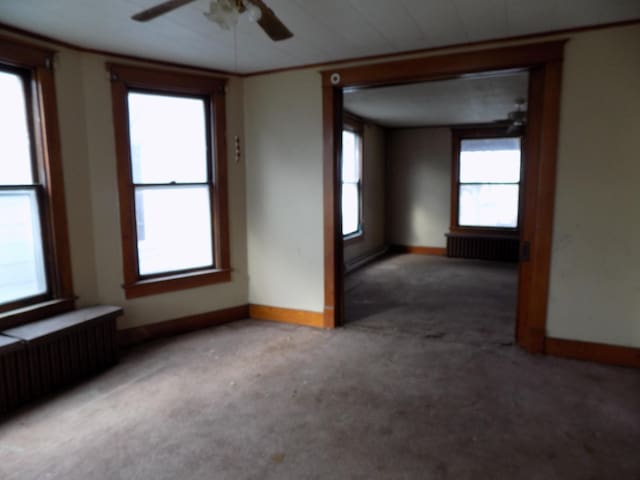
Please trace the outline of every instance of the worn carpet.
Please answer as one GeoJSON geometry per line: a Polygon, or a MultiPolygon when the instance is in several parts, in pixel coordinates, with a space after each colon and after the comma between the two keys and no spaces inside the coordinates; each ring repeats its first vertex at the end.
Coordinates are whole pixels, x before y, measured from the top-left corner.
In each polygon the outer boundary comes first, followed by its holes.
{"type": "Polygon", "coordinates": [[[349,326],[358,328],[392,330],[409,335],[470,344],[495,344],[508,345],[514,342],[517,292],[517,264],[453,258],[437,256],[402,254],[387,256],[348,275],[345,280],[345,319],[349,326]]]}
{"type": "MultiPolygon", "coordinates": [[[[53,479],[75,480],[122,479],[528,479],[595,479],[638,480],[640,476],[640,373],[636,370],[530,355],[503,341],[505,337],[486,320],[473,335],[462,332],[462,324],[447,330],[437,314],[416,312],[410,321],[394,314],[394,323],[385,329],[374,313],[369,322],[364,316],[332,332],[252,320],[246,320],[144,345],[126,352],[120,364],[92,380],[19,411],[0,423],[0,477],[4,480],[53,479]]],[[[493,311],[493,294],[485,293],[479,312],[493,311]]],[[[465,305],[450,311],[468,314],[473,308],[470,298],[458,297],[465,305]]],[[[514,284],[511,272],[493,272],[499,283],[514,284]]],[[[433,295],[425,290],[426,303],[433,295]]]]}

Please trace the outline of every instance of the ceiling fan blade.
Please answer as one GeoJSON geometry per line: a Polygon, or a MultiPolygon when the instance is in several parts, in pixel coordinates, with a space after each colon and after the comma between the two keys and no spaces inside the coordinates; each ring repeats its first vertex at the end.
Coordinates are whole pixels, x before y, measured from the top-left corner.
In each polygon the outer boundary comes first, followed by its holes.
{"type": "Polygon", "coordinates": [[[260,9],[261,13],[261,17],[257,22],[269,37],[274,41],[281,41],[292,37],[293,33],[286,27],[269,7],[261,0],[248,0],[260,9]]]}
{"type": "Polygon", "coordinates": [[[148,9],[142,11],[130,17],[134,20],[141,22],[145,22],[153,19],[159,16],[169,12],[182,6],[197,1],[195,0],[169,0],[148,9]]]}

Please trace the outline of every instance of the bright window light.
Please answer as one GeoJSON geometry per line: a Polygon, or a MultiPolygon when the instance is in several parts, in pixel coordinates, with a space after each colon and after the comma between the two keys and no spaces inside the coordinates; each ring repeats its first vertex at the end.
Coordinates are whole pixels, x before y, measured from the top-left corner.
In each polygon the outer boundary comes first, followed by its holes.
{"type": "Polygon", "coordinates": [[[16,73],[0,71],[0,304],[11,303],[46,293],[48,289],[46,274],[38,197],[38,186],[34,180],[31,149],[32,143],[28,126],[29,116],[27,112],[24,79],[16,73]]]}
{"type": "Polygon", "coordinates": [[[182,270],[209,266],[213,264],[212,247],[212,231],[208,188],[204,186],[180,186],[176,187],[140,187],[136,189],[136,205],[139,267],[141,276],[162,272],[182,270]]]}
{"type": "Polygon", "coordinates": [[[134,183],[207,182],[207,150],[205,108],[205,103],[202,99],[183,97],[176,97],[154,94],[128,93],[132,170],[134,183]]]}
{"type": "Polygon", "coordinates": [[[354,234],[360,230],[360,181],[361,177],[360,166],[360,138],[358,134],[349,130],[343,130],[342,169],[342,228],[343,236],[354,234]]]}
{"type": "Polygon", "coordinates": [[[16,74],[0,71],[0,185],[25,185],[33,183],[31,144],[28,126],[28,120],[25,95],[22,79],[16,74]]]}
{"type": "Polygon", "coordinates": [[[131,163],[135,199],[138,269],[141,276],[213,267],[213,239],[208,165],[206,111],[206,102],[199,98],[132,92],[128,94],[130,131],[131,163]]]}
{"type": "Polygon", "coordinates": [[[518,223],[519,189],[521,161],[520,138],[492,138],[490,139],[462,139],[460,148],[458,222],[460,226],[507,228],[516,228],[518,223]]]}

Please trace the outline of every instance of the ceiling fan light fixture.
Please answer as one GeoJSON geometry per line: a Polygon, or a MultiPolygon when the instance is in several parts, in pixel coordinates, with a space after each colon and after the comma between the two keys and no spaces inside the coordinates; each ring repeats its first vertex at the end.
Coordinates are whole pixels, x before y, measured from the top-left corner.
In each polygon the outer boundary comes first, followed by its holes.
{"type": "Polygon", "coordinates": [[[211,0],[208,12],[204,12],[203,14],[206,18],[215,23],[221,28],[225,30],[230,30],[237,25],[238,20],[240,13],[237,3],[232,0],[211,0]]]}
{"type": "Polygon", "coordinates": [[[525,99],[519,98],[515,100],[516,109],[508,113],[507,117],[510,124],[507,131],[508,133],[512,133],[520,129],[525,126],[527,118],[527,113],[525,109],[525,99]]]}
{"type": "Polygon", "coordinates": [[[254,22],[258,22],[262,17],[262,10],[255,4],[248,0],[243,0],[243,4],[247,12],[249,19],[254,22]]]}
{"type": "MultiPolygon", "coordinates": [[[[271,8],[266,5],[263,0],[210,0],[209,11],[203,12],[203,16],[212,22],[217,24],[221,29],[228,30],[235,29],[241,14],[247,12],[250,19],[257,23],[270,39],[274,41],[282,41],[290,38],[294,35],[281,21],[271,8]]],[[[184,6],[192,3],[198,0],[166,0],[161,3],[137,13],[131,17],[134,21],[146,22],[184,6]]]]}

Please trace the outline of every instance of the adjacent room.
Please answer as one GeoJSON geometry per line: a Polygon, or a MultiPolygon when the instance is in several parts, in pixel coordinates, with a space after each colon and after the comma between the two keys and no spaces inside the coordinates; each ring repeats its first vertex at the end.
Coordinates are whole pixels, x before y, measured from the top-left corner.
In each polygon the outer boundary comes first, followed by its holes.
{"type": "Polygon", "coordinates": [[[516,306],[518,278],[520,197],[524,187],[521,146],[526,140],[526,100],[528,92],[528,75],[526,71],[495,71],[469,75],[462,78],[373,88],[353,89],[344,93],[344,111],[342,157],[342,212],[345,271],[345,322],[368,328],[392,328],[430,337],[507,344],[515,342],[516,306]]]}
{"type": "Polygon", "coordinates": [[[637,479],[640,472],[640,250],[637,140],[640,136],[640,4],[636,0],[540,1],[442,0],[218,0],[0,1],[0,479],[50,479],[449,478],[637,479]]]}

